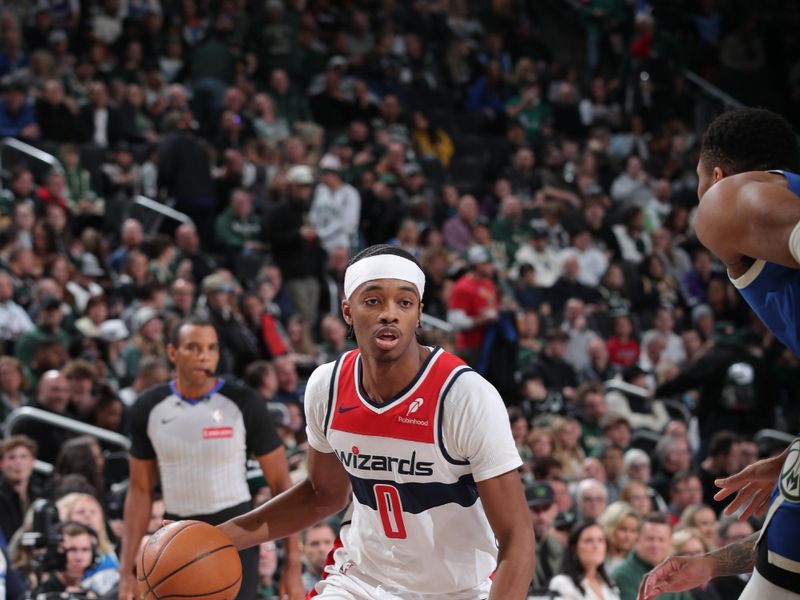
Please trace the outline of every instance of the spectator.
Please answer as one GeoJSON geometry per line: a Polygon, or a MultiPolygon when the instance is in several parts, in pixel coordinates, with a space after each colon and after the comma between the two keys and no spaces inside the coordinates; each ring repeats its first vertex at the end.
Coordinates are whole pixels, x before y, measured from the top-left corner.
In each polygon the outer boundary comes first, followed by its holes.
{"type": "Polygon", "coordinates": [[[418,155],[423,158],[437,160],[445,169],[449,167],[454,151],[453,142],[445,130],[430,123],[429,116],[420,110],[413,113],[413,127],[411,133],[411,137],[418,155]]]}
{"type": "Polygon", "coordinates": [[[574,417],[558,417],[553,421],[551,428],[555,437],[555,444],[553,455],[561,464],[563,476],[568,479],[573,479],[577,477],[580,471],[585,455],[579,443],[581,433],[580,424],[574,417]]]}
{"type": "Polygon", "coordinates": [[[537,558],[536,570],[533,581],[533,588],[544,589],[558,571],[563,560],[564,546],[550,535],[554,520],[558,511],[552,488],[548,482],[542,481],[534,481],[527,485],[525,489],[526,498],[530,512],[533,530],[537,544],[536,552],[537,558]]]}
{"type": "Polygon", "coordinates": [[[159,186],[164,188],[169,197],[175,198],[175,208],[187,214],[192,220],[202,240],[207,244],[213,240],[213,220],[217,209],[211,174],[211,164],[207,149],[191,131],[191,113],[174,111],[167,114],[164,119],[164,135],[159,142],[157,167],[159,176],[159,186]]]}
{"type": "Polygon", "coordinates": [[[361,199],[357,190],[342,180],[342,164],[338,157],[330,154],[323,157],[320,163],[320,181],[315,190],[309,213],[310,224],[315,229],[321,245],[325,251],[330,253],[336,247],[354,248],[357,244],[359,218],[361,210],[361,199]]]}
{"type": "Polygon", "coordinates": [[[446,245],[454,250],[458,252],[466,252],[473,240],[473,230],[476,225],[478,216],[478,203],[472,195],[466,194],[459,199],[457,214],[449,218],[442,227],[442,234],[446,245]]]}
{"type": "Polygon", "coordinates": [[[571,247],[563,250],[560,255],[560,261],[563,263],[567,257],[575,257],[580,265],[577,278],[580,283],[590,287],[596,287],[608,268],[608,259],[605,254],[596,248],[591,246],[591,235],[588,229],[580,228],[571,235],[571,247]]]}
{"type": "MultiPolygon", "coordinates": [[[[612,574],[619,587],[621,600],[636,600],[640,583],[647,572],[669,555],[670,550],[672,527],[666,517],[658,513],[650,513],[644,517],[635,550],[612,574]]],[[[692,596],[687,592],[662,594],[660,597],[664,600],[691,600],[692,596]]]]}
{"type": "Polygon", "coordinates": [[[292,404],[302,405],[305,387],[300,381],[294,361],[289,356],[282,356],[275,359],[273,363],[275,367],[278,385],[278,389],[273,398],[274,401],[286,404],[292,404]]]}
{"type": "Polygon", "coordinates": [[[35,107],[36,121],[39,127],[42,140],[50,142],[63,143],[74,142],[79,135],[77,117],[78,109],[74,101],[70,96],[66,96],[61,82],[56,79],[50,79],[45,82],[42,95],[37,99],[35,107]]]}
{"type": "Polygon", "coordinates": [[[547,389],[562,395],[565,399],[570,400],[574,397],[577,378],[574,369],[565,361],[566,345],[569,340],[569,336],[566,332],[556,329],[551,329],[546,332],[544,350],[532,370],[541,376],[547,389]]]}
{"type": "Polygon", "coordinates": [[[94,388],[97,383],[97,372],[94,366],[86,360],[78,359],[69,362],[61,371],[67,379],[70,389],[70,398],[68,409],[69,414],[84,422],[88,422],[94,410],[96,403],[96,398],[94,394],[94,388]]]}
{"type": "Polygon", "coordinates": [[[220,273],[215,273],[205,278],[202,283],[202,288],[206,301],[206,309],[210,322],[216,330],[220,346],[220,354],[219,369],[222,374],[234,373],[241,376],[246,366],[257,357],[257,340],[232,310],[232,294],[236,288],[220,273]]]}
{"type": "Polygon", "coordinates": [[[238,189],[233,191],[230,197],[230,206],[223,211],[215,220],[215,237],[217,244],[232,255],[257,252],[263,249],[262,236],[262,225],[260,216],[255,213],[253,207],[253,198],[246,190],[238,189]]]}
{"type": "Polygon", "coordinates": [[[588,478],[580,481],[575,488],[575,493],[577,513],[582,520],[596,520],[605,511],[607,504],[607,492],[604,484],[596,479],[588,478]]]}
{"type": "Polygon", "coordinates": [[[550,582],[549,589],[558,593],[560,597],[571,600],[583,600],[593,598],[601,598],[609,600],[619,600],[619,596],[612,580],[606,573],[605,566],[607,547],[605,535],[602,528],[593,521],[585,521],[575,525],[569,535],[563,563],[559,573],[550,582]]]}
{"type": "Polygon", "coordinates": [[[622,217],[622,223],[612,227],[620,250],[621,259],[638,264],[642,262],[646,256],[652,252],[652,242],[649,235],[644,229],[644,214],[641,208],[634,206],[625,210],[622,217]]]}
{"type": "Polygon", "coordinates": [[[65,349],[69,342],[69,335],[62,327],[62,321],[63,317],[62,304],[58,298],[49,294],[41,298],[39,303],[35,327],[20,336],[14,348],[15,356],[24,364],[31,365],[37,351],[37,347],[46,342],[56,342],[62,344],[65,349]]]}
{"type": "Polygon", "coordinates": [[[21,83],[16,81],[5,85],[4,99],[0,103],[0,134],[4,137],[14,137],[29,140],[36,140],[40,135],[40,129],[36,121],[36,117],[33,105],[27,99],[27,88],[21,83]]]}
{"type": "Polygon", "coordinates": [[[608,545],[607,557],[605,563],[606,570],[612,572],[625,561],[637,543],[642,519],[641,514],[631,505],[623,501],[618,501],[609,505],[606,509],[598,518],[598,524],[603,528],[608,545]]]}
{"type": "Polygon", "coordinates": [[[647,374],[639,367],[634,364],[625,368],[622,373],[622,381],[633,386],[633,390],[626,392],[616,389],[611,390],[606,394],[606,398],[610,412],[626,419],[632,428],[637,429],[641,428],[660,432],[670,419],[663,401],[650,396],[647,385],[647,374]],[[639,389],[641,393],[634,392],[635,389],[639,389]]]}
{"type": "Polygon", "coordinates": [[[713,499],[719,488],[713,483],[716,479],[728,477],[739,471],[739,451],[740,437],[732,431],[722,430],[714,434],[709,442],[708,455],[701,463],[698,470],[703,488],[703,502],[712,507],[718,515],[725,505],[713,499]]]}
{"type": "Polygon", "coordinates": [[[613,331],[612,336],[607,339],[607,346],[610,363],[622,367],[631,367],[638,361],[639,357],[640,348],[638,343],[633,336],[633,326],[629,314],[616,314],[613,319],[613,331]]]}
{"type": "Polygon", "coordinates": [[[696,528],[702,536],[709,549],[715,549],[718,537],[719,522],[716,514],[710,506],[703,504],[696,504],[686,507],[682,513],[678,525],[680,529],[689,528],[696,528]]]}
{"type": "Polygon", "coordinates": [[[0,532],[8,541],[22,524],[25,513],[34,500],[46,494],[45,481],[33,471],[35,461],[37,457],[37,446],[33,440],[24,435],[13,435],[0,442],[0,472],[3,476],[0,480],[0,532]]]}
{"type": "Polygon", "coordinates": [[[130,387],[121,389],[119,393],[120,398],[126,406],[132,406],[138,396],[146,390],[164,383],[168,380],[169,373],[165,364],[160,356],[145,356],[141,360],[135,377],[130,387]]]}
{"type": "MultiPolygon", "coordinates": [[[[718,538],[716,542],[717,547],[721,548],[733,543],[739,542],[753,534],[753,528],[749,521],[743,521],[733,518],[728,518],[720,523],[718,530],[718,538]]],[[[720,598],[731,598],[740,596],[751,574],[745,574],[743,575],[734,575],[715,578],[712,583],[713,588],[718,594],[720,598]]]]}
{"type": "Polygon", "coordinates": [[[13,279],[8,273],[0,271],[0,340],[9,348],[25,334],[33,330],[34,325],[27,313],[21,306],[14,301],[14,292],[13,279]]]}
{"type": "MultiPolygon", "coordinates": [[[[651,486],[664,498],[668,497],[673,476],[679,473],[689,471],[692,463],[692,455],[687,438],[664,435],[659,441],[655,449],[655,456],[658,461],[659,469],[652,474],[651,486]]],[[[702,498],[702,487],[700,494],[700,502],[702,498]]]]}
{"type": "Polygon", "coordinates": [[[125,133],[123,120],[119,110],[111,105],[107,87],[102,81],[94,81],[91,85],[89,95],[89,102],[80,109],[79,116],[80,128],[83,134],[83,141],[104,148],[112,147],[124,140],[125,133]]]}
{"type": "Polygon", "coordinates": [[[702,486],[699,478],[694,472],[688,471],[681,471],[674,474],[670,483],[669,498],[670,496],[668,517],[675,526],[678,522],[685,509],[692,505],[699,504],[702,502],[702,486]]]}
{"type": "Polygon", "coordinates": [[[301,537],[304,570],[303,577],[303,582],[307,592],[311,591],[316,583],[323,578],[323,572],[329,552],[333,549],[336,535],[332,527],[326,522],[320,522],[308,528],[302,532],[301,537]]]}
{"type": "Polygon", "coordinates": [[[483,345],[487,327],[498,319],[499,301],[499,293],[492,279],[494,268],[486,249],[480,246],[474,246],[469,249],[468,256],[471,269],[456,282],[452,289],[448,311],[448,320],[457,329],[456,350],[468,364],[476,365],[483,345]]]}
{"type": "Polygon", "coordinates": [[[81,588],[90,590],[99,595],[105,594],[114,589],[119,579],[119,563],[107,533],[104,513],[102,507],[96,498],[88,494],[71,493],[59,499],[56,504],[62,521],[72,521],[91,528],[96,534],[96,559],[83,574],[81,578],[81,588]]]}

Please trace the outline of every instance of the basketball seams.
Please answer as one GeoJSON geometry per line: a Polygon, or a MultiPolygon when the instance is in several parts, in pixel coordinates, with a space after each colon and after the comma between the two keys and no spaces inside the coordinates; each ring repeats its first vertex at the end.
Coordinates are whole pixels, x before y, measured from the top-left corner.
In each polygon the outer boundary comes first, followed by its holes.
{"type": "Polygon", "coordinates": [[[241,581],[241,576],[240,576],[230,584],[220,589],[211,591],[206,593],[198,594],[190,595],[192,594],[172,594],[165,596],[155,596],[159,600],[166,600],[172,598],[191,598],[204,597],[212,595],[221,593],[237,585],[241,581]]]}
{"type": "Polygon", "coordinates": [[[171,542],[182,532],[194,526],[201,524],[201,521],[188,521],[186,525],[177,529],[170,539],[161,547],[152,562],[150,570],[145,573],[144,556],[145,553],[143,548],[141,555],[141,562],[143,574],[143,578],[139,578],[137,573],[137,579],[140,581],[146,581],[149,576],[150,575],[160,559],[162,555],[171,542]]]}
{"type": "Polygon", "coordinates": [[[182,565],[175,570],[163,577],[157,582],[154,585],[147,582],[148,586],[151,590],[155,590],[160,585],[173,576],[185,568],[192,565],[197,562],[202,560],[207,557],[228,548],[233,548],[235,552],[235,546],[232,544],[227,544],[205,552],[195,557],[191,560],[182,565]]]}

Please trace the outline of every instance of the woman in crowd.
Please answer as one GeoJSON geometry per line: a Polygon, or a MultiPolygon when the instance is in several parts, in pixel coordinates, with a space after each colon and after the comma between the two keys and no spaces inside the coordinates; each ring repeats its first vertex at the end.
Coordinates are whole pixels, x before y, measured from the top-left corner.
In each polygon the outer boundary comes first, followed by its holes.
{"type": "Polygon", "coordinates": [[[641,516],[631,505],[623,501],[617,501],[608,506],[598,519],[598,523],[603,529],[606,535],[608,550],[605,564],[607,572],[613,572],[626,558],[637,542],[641,523],[641,516]]]}
{"type": "Polygon", "coordinates": [[[56,486],[66,475],[75,474],[83,476],[92,487],[97,498],[102,499],[105,493],[104,476],[104,458],[100,444],[96,438],[87,435],[69,439],[61,448],[55,467],[55,480],[56,486]]]}
{"type": "Polygon", "coordinates": [[[560,573],[551,580],[549,589],[558,593],[563,600],[619,600],[619,594],[613,582],[607,574],[604,564],[606,560],[606,538],[602,528],[594,521],[576,523],[569,535],[560,573]]]}
{"type": "Polygon", "coordinates": [[[696,528],[704,537],[707,543],[713,547],[716,542],[719,523],[716,513],[710,506],[703,504],[695,504],[686,507],[682,513],[678,524],[678,528],[696,528]]]}
{"type": "Polygon", "coordinates": [[[555,447],[552,455],[561,463],[563,476],[569,479],[577,478],[581,472],[583,462],[586,457],[579,444],[581,429],[579,422],[574,417],[559,417],[553,423],[552,428],[555,438],[555,447]]]}
{"type": "Polygon", "coordinates": [[[629,504],[641,515],[649,514],[653,509],[653,502],[648,490],[648,486],[640,481],[631,480],[624,485],[621,491],[619,500],[629,504]]]}
{"type": "MultiPolygon", "coordinates": [[[[693,527],[676,529],[672,535],[672,546],[671,555],[688,556],[699,556],[709,552],[714,549],[701,531],[693,527]]],[[[695,600],[726,600],[718,592],[712,580],[705,585],[690,591],[691,596],[695,600]]]]}

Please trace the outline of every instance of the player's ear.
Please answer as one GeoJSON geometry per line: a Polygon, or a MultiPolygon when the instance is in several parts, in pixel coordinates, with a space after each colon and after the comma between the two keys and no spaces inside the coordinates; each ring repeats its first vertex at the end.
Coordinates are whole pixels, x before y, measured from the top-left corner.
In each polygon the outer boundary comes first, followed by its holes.
{"type": "Polygon", "coordinates": [[[169,360],[172,364],[175,364],[175,360],[176,350],[175,346],[171,343],[167,343],[166,350],[167,356],[169,360]]]}
{"type": "Polygon", "coordinates": [[[350,305],[348,300],[344,299],[341,304],[343,317],[345,321],[348,326],[352,326],[352,318],[350,310],[350,305]]]}
{"type": "Polygon", "coordinates": [[[712,171],[712,179],[713,183],[717,183],[719,181],[727,175],[720,166],[715,166],[712,171]]]}

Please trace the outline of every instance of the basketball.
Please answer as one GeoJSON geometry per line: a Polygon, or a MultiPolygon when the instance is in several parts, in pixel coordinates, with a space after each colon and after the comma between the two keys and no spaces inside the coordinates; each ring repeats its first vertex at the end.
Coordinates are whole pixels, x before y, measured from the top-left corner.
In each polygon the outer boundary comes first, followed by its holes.
{"type": "Polygon", "coordinates": [[[231,600],[236,597],[241,584],[242,570],[239,555],[230,539],[214,526],[199,521],[185,520],[166,525],[151,536],[144,547],[137,565],[138,597],[142,600],[146,600],[175,597],[214,600],[231,600]]]}

